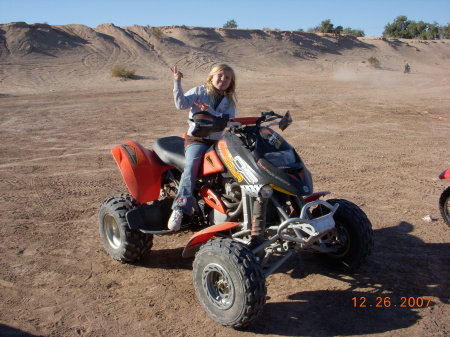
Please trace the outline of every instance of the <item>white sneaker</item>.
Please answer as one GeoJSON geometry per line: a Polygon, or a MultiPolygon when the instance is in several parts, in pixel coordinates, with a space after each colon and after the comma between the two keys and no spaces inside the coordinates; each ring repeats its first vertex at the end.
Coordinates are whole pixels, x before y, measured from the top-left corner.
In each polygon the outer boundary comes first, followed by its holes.
{"type": "Polygon", "coordinates": [[[183,212],[181,210],[177,209],[175,210],[174,210],[169,220],[168,224],[168,228],[173,231],[177,231],[180,229],[183,216],[183,212]]]}

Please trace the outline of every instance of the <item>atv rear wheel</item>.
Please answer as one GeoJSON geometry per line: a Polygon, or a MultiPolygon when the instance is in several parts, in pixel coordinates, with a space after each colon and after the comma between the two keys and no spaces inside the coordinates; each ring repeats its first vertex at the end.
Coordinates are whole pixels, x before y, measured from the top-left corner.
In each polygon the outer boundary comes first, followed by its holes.
{"type": "Polygon", "coordinates": [[[109,198],[103,202],[99,209],[98,218],[99,229],[101,240],[107,252],[114,259],[123,262],[134,262],[139,260],[151,250],[153,243],[153,235],[145,234],[137,230],[130,230],[125,216],[128,211],[140,205],[131,195],[125,194],[121,194],[109,198]]]}
{"type": "MultiPolygon", "coordinates": [[[[345,271],[353,271],[360,267],[371,253],[374,246],[372,226],[365,213],[356,205],[346,200],[338,199],[332,199],[326,201],[332,205],[338,204],[339,206],[334,215],[336,231],[326,235],[322,239],[323,243],[330,248],[335,248],[337,252],[329,253],[318,253],[315,255],[328,265],[334,268],[345,271]]],[[[324,207],[320,205],[317,209],[313,210],[313,216],[319,216],[324,209],[324,207]]]]}
{"type": "Polygon", "coordinates": [[[193,275],[194,285],[197,297],[207,314],[215,321],[227,327],[240,328],[247,326],[261,313],[266,300],[266,290],[265,279],[260,266],[252,252],[244,245],[229,239],[215,239],[202,246],[196,255],[193,266],[193,275]]]}
{"type": "Polygon", "coordinates": [[[439,208],[442,216],[445,222],[450,226],[450,187],[448,187],[448,188],[444,190],[439,199],[439,208]]]}

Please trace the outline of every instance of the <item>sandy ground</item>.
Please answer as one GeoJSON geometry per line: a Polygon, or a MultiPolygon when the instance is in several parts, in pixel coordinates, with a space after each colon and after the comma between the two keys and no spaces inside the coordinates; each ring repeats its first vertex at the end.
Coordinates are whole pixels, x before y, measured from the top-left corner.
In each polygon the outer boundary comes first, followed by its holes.
{"type": "Polygon", "coordinates": [[[0,26],[0,144],[0,203],[0,336],[407,336],[449,336],[450,230],[440,217],[437,201],[448,182],[439,180],[437,175],[450,166],[449,146],[450,126],[450,42],[390,41],[369,38],[351,39],[273,32],[167,27],[161,40],[149,34],[149,27],[118,28],[107,24],[92,30],[82,26],[32,26],[17,24],[0,26]],[[169,134],[180,135],[186,130],[185,113],[175,110],[172,95],[172,80],[167,67],[177,62],[186,76],[183,83],[186,89],[203,82],[212,63],[227,62],[235,68],[238,78],[238,116],[252,116],[268,109],[282,113],[290,109],[295,122],[282,134],[295,147],[314,176],[315,191],[330,190],[332,198],[348,199],[363,208],[374,226],[375,246],[373,254],[357,274],[345,275],[325,268],[309,253],[296,255],[267,279],[268,299],[262,315],[244,331],[234,331],[212,322],[195,299],[191,272],[193,259],[181,259],[181,253],[192,232],[155,237],[153,251],[138,264],[122,264],[112,260],[103,249],[97,229],[97,211],[104,198],[127,191],[109,150],[116,145],[132,139],[150,148],[155,139],[169,134]],[[110,77],[109,68],[120,62],[137,68],[137,80],[121,81],[110,77]],[[381,61],[381,69],[373,69],[366,60],[373,55],[381,61]],[[403,74],[404,62],[410,63],[413,73],[403,74]]]}

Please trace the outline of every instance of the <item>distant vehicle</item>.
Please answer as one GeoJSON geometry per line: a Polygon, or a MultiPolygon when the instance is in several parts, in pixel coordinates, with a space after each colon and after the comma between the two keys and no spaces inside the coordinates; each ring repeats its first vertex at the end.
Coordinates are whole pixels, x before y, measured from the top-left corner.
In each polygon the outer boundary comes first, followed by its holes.
{"type": "Polygon", "coordinates": [[[405,66],[404,73],[410,73],[411,70],[409,64],[406,64],[405,66]]]}

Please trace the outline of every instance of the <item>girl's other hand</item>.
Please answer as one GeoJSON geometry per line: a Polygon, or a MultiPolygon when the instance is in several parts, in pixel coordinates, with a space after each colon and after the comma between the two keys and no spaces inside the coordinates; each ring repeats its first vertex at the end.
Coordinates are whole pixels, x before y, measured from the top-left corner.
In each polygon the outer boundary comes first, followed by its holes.
{"type": "Polygon", "coordinates": [[[184,74],[179,71],[178,70],[176,63],[173,68],[169,68],[172,73],[175,80],[181,80],[184,76],[182,75],[184,74]]]}
{"type": "Polygon", "coordinates": [[[209,105],[199,100],[199,101],[193,103],[201,109],[201,111],[207,111],[209,107],[209,105]]]}

